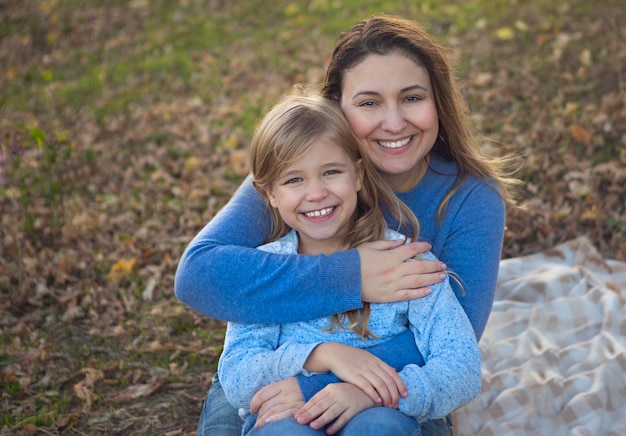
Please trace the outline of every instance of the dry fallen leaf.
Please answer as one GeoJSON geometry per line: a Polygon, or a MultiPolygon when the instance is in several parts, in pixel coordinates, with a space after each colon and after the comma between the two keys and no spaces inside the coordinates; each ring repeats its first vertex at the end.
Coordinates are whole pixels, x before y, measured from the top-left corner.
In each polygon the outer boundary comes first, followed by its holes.
{"type": "Polygon", "coordinates": [[[137,261],[136,258],[125,258],[118,261],[113,265],[107,277],[107,281],[113,282],[129,276],[131,273],[137,261]]]}
{"type": "Polygon", "coordinates": [[[85,401],[85,403],[83,407],[83,411],[87,411],[91,408],[93,403],[97,398],[94,392],[86,385],[84,381],[81,381],[73,386],[76,396],[81,399],[85,401]]]}
{"type": "Polygon", "coordinates": [[[160,383],[145,383],[143,384],[137,384],[129,386],[119,393],[113,400],[117,402],[121,402],[142,397],[147,397],[151,395],[155,392],[161,387],[160,383]]]}
{"type": "Polygon", "coordinates": [[[575,123],[570,129],[570,133],[574,140],[579,143],[584,145],[588,145],[591,140],[591,133],[581,126],[575,123]]]}

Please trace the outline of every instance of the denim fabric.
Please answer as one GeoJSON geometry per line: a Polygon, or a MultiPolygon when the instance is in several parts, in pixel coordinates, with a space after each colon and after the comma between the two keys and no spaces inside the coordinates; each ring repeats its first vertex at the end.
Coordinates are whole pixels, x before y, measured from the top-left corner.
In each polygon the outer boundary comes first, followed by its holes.
{"type": "MultiPolygon", "coordinates": [[[[213,379],[212,385],[209,391],[202,410],[197,430],[197,436],[241,436],[243,421],[238,415],[237,410],[229,404],[216,374],[213,379]]],[[[323,432],[319,432],[298,424],[293,420],[283,420],[264,427],[268,429],[263,432],[253,431],[248,435],[260,436],[274,434],[313,434],[324,434],[323,432]],[[282,426],[288,428],[283,433],[282,426]],[[291,433],[296,430],[302,433],[291,433]],[[308,429],[312,431],[307,433],[308,429]]],[[[421,432],[416,428],[412,433],[398,433],[401,434],[431,436],[453,436],[452,427],[449,417],[425,422],[421,426],[421,432]]],[[[381,408],[376,408],[368,410],[380,410],[379,414],[385,414],[385,410],[391,411],[393,416],[387,415],[384,420],[397,419],[405,423],[408,418],[410,424],[413,420],[397,411],[381,408]]],[[[358,425],[358,422],[353,423],[357,416],[345,427],[344,431],[358,425]]],[[[364,418],[365,423],[371,419],[364,418]]],[[[342,432],[341,435],[349,435],[342,432]]],[[[374,433],[377,435],[385,433],[374,433]]],[[[365,434],[359,436],[366,436],[365,434]]]]}
{"type": "Polygon", "coordinates": [[[242,431],[243,421],[239,416],[237,409],[231,406],[228,402],[216,374],[214,377],[202,410],[198,425],[197,432],[197,436],[240,436],[242,431]]]}
{"type": "MultiPolygon", "coordinates": [[[[419,423],[414,419],[403,414],[397,410],[381,407],[376,407],[364,411],[358,414],[349,421],[343,429],[336,433],[339,436],[417,436],[421,435],[419,423]]],[[[313,430],[307,425],[298,424],[293,418],[289,418],[265,425],[262,429],[251,429],[245,436],[272,436],[279,435],[302,436],[320,436],[325,435],[325,430],[313,430]]]]}
{"type": "Polygon", "coordinates": [[[450,416],[444,418],[431,420],[422,423],[421,428],[421,432],[422,436],[453,436],[453,429],[451,420],[450,416]]]}

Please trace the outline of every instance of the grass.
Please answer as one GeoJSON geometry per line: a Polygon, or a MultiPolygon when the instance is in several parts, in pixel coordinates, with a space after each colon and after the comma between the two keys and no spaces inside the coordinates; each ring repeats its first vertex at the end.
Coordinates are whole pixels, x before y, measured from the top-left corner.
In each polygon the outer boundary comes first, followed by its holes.
{"type": "Polygon", "coordinates": [[[385,11],[421,21],[448,50],[476,123],[503,150],[524,154],[526,163],[518,175],[525,183],[520,198],[527,211],[509,211],[504,257],[528,254],[582,234],[588,235],[606,257],[626,258],[626,218],[623,203],[626,121],[623,97],[626,65],[622,6],[619,0],[606,0],[601,6],[578,0],[416,2],[379,0],[370,2],[318,0],[299,2],[168,0],[6,0],[0,4],[0,333],[0,432],[53,434],[192,434],[222,346],[224,323],[197,315],[177,301],[173,293],[175,266],[187,243],[227,200],[246,173],[236,164],[247,149],[253,129],[264,110],[293,83],[322,81],[327,60],[339,33],[358,20],[385,11]],[[158,385],[158,389],[145,395],[138,389],[158,385]],[[93,393],[91,404],[77,393],[93,393]],[[120,277],[110,278],[117,264],[120,277]],[[91,370],[103,372],[91,381],[91,370]]]}

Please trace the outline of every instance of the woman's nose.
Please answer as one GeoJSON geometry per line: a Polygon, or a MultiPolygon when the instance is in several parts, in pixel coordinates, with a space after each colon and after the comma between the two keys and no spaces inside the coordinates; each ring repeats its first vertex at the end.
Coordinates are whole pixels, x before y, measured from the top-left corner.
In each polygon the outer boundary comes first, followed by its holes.
{"type": "Polygon", "coordinates": [[[398,132],[402,131],[405,127],[407,123],[403,113],[401,109],[395,105],[387,107],[384,113],[384,117],[382,121],[381,126],[385,131],[394,132],[398,132]]]}

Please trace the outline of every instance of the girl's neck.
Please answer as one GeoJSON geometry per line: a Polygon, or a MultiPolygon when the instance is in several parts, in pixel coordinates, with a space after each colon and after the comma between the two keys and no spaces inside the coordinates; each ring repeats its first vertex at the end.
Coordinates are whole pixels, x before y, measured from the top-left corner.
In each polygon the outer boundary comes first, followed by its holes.
{"type": "Polygon", "coordinates": [[[297,250],[298,254],[313,255],[321,255],[319,254],[329,255],[334,253],[346,249],[342,244],[338,244],[331,241],[307,241],[304,243],[298,232],[298,248],[297,250]]]}

